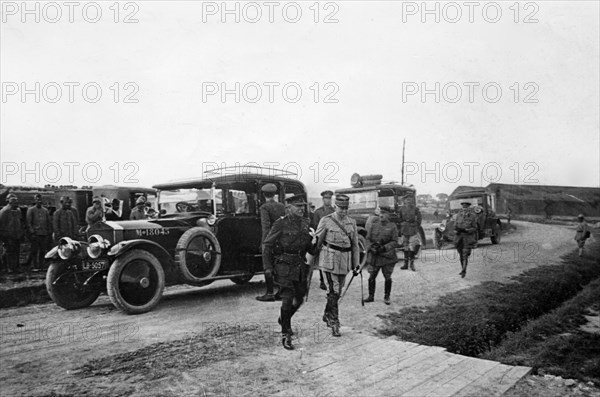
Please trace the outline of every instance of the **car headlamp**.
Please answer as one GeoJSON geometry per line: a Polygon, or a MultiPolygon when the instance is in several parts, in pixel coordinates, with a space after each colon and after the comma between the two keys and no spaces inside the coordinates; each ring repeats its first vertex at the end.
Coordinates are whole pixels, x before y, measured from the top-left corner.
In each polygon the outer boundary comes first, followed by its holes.
{"type": "Polygon", "coordinates": [[[215,224],[216,220],[216,216],[213,214],[211,214],[207,219],[207,221],[208,225],[213,226],[215,224]]]}
{"type": "Polygon", "coordinates": [[[60,239],[58,246],[58,254],[61,259],[66,260],[70,258],[75,254],[79,253],[81,249],[81,246],[79,242],[75,241],[67,237],[65,237],[60,239]]]}
{"type": "Polygon", "coordinates": [[[87,253],[90,258],[95,259],[99,257],[103,252],[104,250],[108,249],[110,245],[110,241],[103,238],[99,235],[93,235],[89,237],[88,242],[87,253]]]}

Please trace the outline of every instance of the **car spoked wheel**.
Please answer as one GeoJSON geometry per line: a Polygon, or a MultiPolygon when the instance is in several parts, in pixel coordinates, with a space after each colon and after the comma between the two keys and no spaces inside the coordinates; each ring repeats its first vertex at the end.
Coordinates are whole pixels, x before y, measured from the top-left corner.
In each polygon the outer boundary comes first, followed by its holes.
{"type": "Polygon", "coordinates": [[[221,248],[219,242],[210,230],[200,227],[196,227],[186,231],[179,240],[176,249],[175,261],[185,282],[193,284],[205,283],[206,279],[215,276],[219,270],[221,261],[221,248]]]}
{"type": "Polygon", "coordinates": [[[113,262],[108,274],[107,287],[109,296],[114,305],[126,313],[135,314],[147,312],[157,305],[161,298],[165,284],[165,279],[164,272],[157,258],[148,252],[143,250],[133,250],[124,254],[113,262]]]}
{"type": "Polygon", "coordinates": [[[67,262],[52,262],[49,267],[46,276],[45,282],[47,291],[52,300],[59,306],[64,308],[70,310],[86,307],[90,305],[98,298],[100,291],[98,288],[82,285],[91,273],[79,273],[67,270],[67,262]]]}

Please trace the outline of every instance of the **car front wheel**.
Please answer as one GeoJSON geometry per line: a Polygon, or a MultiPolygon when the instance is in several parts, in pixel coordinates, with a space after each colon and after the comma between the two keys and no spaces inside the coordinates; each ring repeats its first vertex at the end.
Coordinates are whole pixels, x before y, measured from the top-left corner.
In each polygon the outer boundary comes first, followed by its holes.
{"type": "Polygon", "coordinates": [[[108,294],[113,304],[122,311],[129,314],[136,314],[148,312],[157,305],[161,298],[165,284],[165,278],[163,269],[159,261],[155,256],[144,250],[134,249],[117,258],[113,263],[108,273],[107,286],[108,294]]]}
{"type": "Polygon", "coordinates": [[[88,275],[67,270],[67,263],[63,262],[52,262],[48,269],[45,282],[47,291],[52,300],[59,306],[68,310],[78,309],[89,306],[98,298],[100,291],[96,288],[83,285],[88,275]]]}
{"type": "Polygon", "coordinates": [[[215,235],[210,231],[202,227],[195,227],[186,231],[180,238],[176,247],[175,261],[185,282],[194,285],[201,285],[206,283],[207,279],[214,277],[219,272],[221,261],[221,247],[215,235]]]}

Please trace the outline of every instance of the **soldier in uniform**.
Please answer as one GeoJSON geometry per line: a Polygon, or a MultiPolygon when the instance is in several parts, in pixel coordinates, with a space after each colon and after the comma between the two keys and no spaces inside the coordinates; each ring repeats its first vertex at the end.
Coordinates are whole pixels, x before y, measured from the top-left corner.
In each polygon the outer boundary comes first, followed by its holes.
{"type": "Polygon", "coordinates": [[[278,322],[281,326],[283,348],[293,351],[291,319],[302,304],[307,291],[307,279],[309,268],[306,264],[306,252],[313,254],[315,250],[309,228],[309,221],[304,216],[306,203],[302,195],[297,195],[285,200],[288,205],[288,214],[276,220],[263,242],[263,265],[267,274],[275,273],[275,279],[279,286],[282,299],[280,315],[278,322]],[[273,250],[276,246],[282,254],[274,259],[273,250]]]}
{"type": "Polygon", "coordinates": [[[35,205],[27,209],[26,219],[27,227],[31,242],[31,254],[33,270],[40,270],[44,261],[44,256],[49,248],[52,231],[52,225],[50,216],[48,210],[42,206],[42,195],[38,193],[34,195],[35,205]]]}
{"type": "Polygon", "coordinates": [[[575,239],[578,245],[578,253],[579,257],[582,257],[585,243],[588,237],[589,238],[591,233],[588,225],[584,218],[584,214],[578,214],[578,223],[576,228],[576,232],[575,239]]]}
{"type": "MultiPolygon", "coordinates": [[[[266,201],[259,209],[261,220],[261,225],[262,233],[261,244],[263,244],[272,227],[276,220],[277,220],[285,215],[285,205],[274,200],[277,192],[277,185],[270,183],[264,185],[261,189],[265,197],[266,201]]],[[[264,266],[264,262],[263,260],[264,274],[267,291],[264,295],[256,297],[257,300],[265,302],[270,302],[281,299],[280,292],[274,295],[274,281],[272,273],[268,271],[264,266]]]]}
{"type": "Polygon", "coordinates": [[[399,213],[401,229],[400,232],[403,238],[404,264],[400,269],[405,270],[409,268],[413,271],[415,271],[414,264],[415,255],[419,250],[421,243],[418,232],[422,221],[422,216],[419,209],[415,204],[415,200],[413,195],[408,195],[404,197],[405,204],[400,209],[399,213]]]}
{"type": "Polygon", "coordinates": [[[466,275],[466,271],[470,254],[472,249],[476,242],[477,220],[477,216],[471,208],[470,209],[471,203],[468,201],[464,201],[460,203],[462,207],[457,214],[455,224],[455,232],[454,243],[459,255],[462,269],[459,274],[463,279],[466,275]]]}
{"type": "Polygon", "coordinates": [[[336,195],[335,212],[321,218],[316,231],[316,235],[318,239],[318,247],[322,247],[319,253],[318,268],[323,271],[328,285],[327,303],[324,312],[323,319],[332,330],[332,336],[341,337],[340,330],[338,303],[347,274],[352,270],[357,270],[359,266],[358,232],[356,222],[348,216],[349,200],[348,195],[336,195]]]}
{"type": "MultiPolygon", "coordinates": [[[[316,209],[312,217],[311,216],[312,222],[311,227],[316,229],[321,219],[321,218],[334,212],[335,210],[331,203],[332,201],[333,191],[327,190],[320,193],[324,205],[316,209]]],[[[323,272],[319,269],[320,283],[320,288],[323,290],[327,290],[327,288],[324,279],[323,272]]]]}
{"type": "Polygon", "coordinates": [[[76,214],[71,208],[72,200],[69,196],[61,198],[62,207],[53,213],[53,223],[54,239],[57,244],[62,237],[76,238],[77,234],[78,224],[76,214]]]}
{"type": "Polygon", "coordinates": [[[88,224],[87,229],[88,229],[97,222],[101,222],[104,218],[103,211],[101,205],[101,199],[98,197],[94,197],[92,201],[92,206],[86,209],[86,223],[88,224]]]}
{"type": "Polygon", "coordinates": [[[130,214],[130,220],[143,220],[148,218],[146,212],[146,198],[143,196],[141,196],[136,199],[136,205],[132,210],[130,214]]]}
{"type": "Polygon", "coordinates": [[[385,279],[384,294],[384,303],[390,305],[390,296],[392,284],[392,275],[397,258],[395,249],[398,245],[398,231],[396,225],[389,221],[389,213],[380,213],[380,222],[372,222],[367,229],[367,239],[370,244],[367,260],[369,276],[368,284],[369,294],[365,302],[373,302],[376,285],[376,277],[381,269],[385,279]]]}
{"type": "Polygon", "coordinates": [[[21,220],[22,214],[19,208],[18,197],[13,194],[8,194],[6,198],[8,203],[0,212],[0,239],[4,242],[6,250],[6,260],[9,273],[18,271],[20,251],[20,244],[24,236],[24,229],[21,220]]]}

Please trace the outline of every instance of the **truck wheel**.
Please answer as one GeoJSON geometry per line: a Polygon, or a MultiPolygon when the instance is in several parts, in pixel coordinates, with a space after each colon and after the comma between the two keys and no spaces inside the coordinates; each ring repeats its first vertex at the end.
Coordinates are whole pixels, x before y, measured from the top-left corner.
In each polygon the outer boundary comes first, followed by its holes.
{"type": "Polygon", "coordinates": [[[52,300],[59,306],[68,310],[78,309],[91,305],[98,297],[100,293],[98,289],[84,286],[83,284],[87,277],[82,274],[68,271],[66,262],[51,262],[46,275],[45,283],[47,291],[52,300]]]}
{"type": "Polygon", "coordinates": [[[493,235],[492,233],[491,240],[492,244],[499,244],[501,239],[501,226],[497,224],[495,224],[493,228],[493,235]]]}
{"type": "Polygon", "coordinates": [[[251,274],[249,275],[234,277],[233,276],[230,280],[236,284],[238,285],[242,285],[246,284],[253,278],[254,274],[251,274]]]}
{"type": "Polygon", "coordinates": [[[213,233],[205,228],[201,227],[195,227],[186,231],[179,240],[176,247],[175,262],[185,282],[196,285],[196,284],[205,282],[207,278],[213,277],[219,272],[221,261],[221,248],[217,239],[213,233]]]}
{"type": "Polygon", "coordinates": [[[434,236],[433,240],[435,248],[439,250],[441,250],[441,249],[443,245],[443,237],[441,233],[437,230],[434,231],[434,236]]]}
{"type": "Polygon", "coordinates": [[[161,298],[165,284],[164,270],[156,257],[145,250],[135,249],[125,253],[114,261],[109,271],[107,281],[107,288],[108,294],[114,306],[126,313],[131,314],[136,314],[148,312],[157,305],[161,298]]]}

